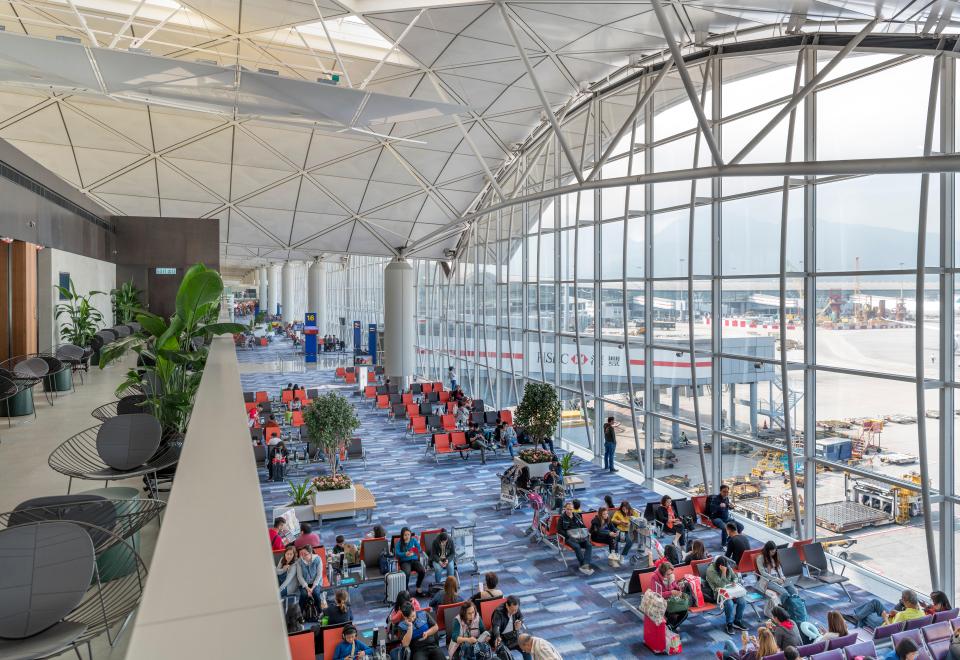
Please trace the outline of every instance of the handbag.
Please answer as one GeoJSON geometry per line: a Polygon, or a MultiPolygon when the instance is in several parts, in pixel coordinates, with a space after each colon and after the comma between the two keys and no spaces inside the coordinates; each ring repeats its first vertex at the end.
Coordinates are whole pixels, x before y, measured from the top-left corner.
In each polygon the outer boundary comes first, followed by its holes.
{"type": "Polygon", "coordinates": [[[588,532],[585,528],[581,527],[568,529],[566,534],[569,539],[575,541],[580,542],[585,541],[588,537],[588,532]]]}
{"type": "Polygon", "coordinates": [[[722,602],[728,599],[734,599],[746,596],[746,590],[742,584],[735,583],[719,589],[717,593],[717,600],[718,604],[722,604],[722,602]]]}
{"type": "Polygon", "coordinates": [[[679,613],[688,611],[689,607],[689,601],[685,595],[679,596],[671,596],[667,601],[666,613],[679,613]]]}
{"type": "Polygon", "coordinates": [[[704,605],[704,599],[700,577],[693,575],[684,575],[683,580],[689,588],[692,607],[700,607],[704,605]]]}
{"type": "Polygon", "coordinates": [[[679,634],[669,630],[666,631],[666,653],[669,655],[679,655],[682,651],[682,646],[679,634]]]}

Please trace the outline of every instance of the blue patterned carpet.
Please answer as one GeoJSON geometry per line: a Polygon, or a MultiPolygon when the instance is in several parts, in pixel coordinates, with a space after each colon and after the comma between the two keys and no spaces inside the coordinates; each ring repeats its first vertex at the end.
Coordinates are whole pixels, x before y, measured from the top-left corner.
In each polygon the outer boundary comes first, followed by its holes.
{"type": "MultiPolygon", "coordinates": [[[[424,438],[405,437],[402,425],[393,426],[384,416],[356,398],[362,424],[359,432],[368,453],[366,469],[359,461],[345,465],[352,478],[372,491],[378,503],[373,519],[394,535],[404,525],[419,530],[476,523],[475,545],[480,572],[497,571],[503,592],[519,596],[529,631],[552,642],[567,660],[588,659],[607,660],[655,656],[643,645],[641,620],[617,602],[611,568],[605,563],[605,553],[599,553],[601,569],[588,578],[576,572],[572,552],[566,569],[547,546],[531,542],[523,533],[530,523],[529,508],[512,515],[495,509],[499,493],[498,473],[508,467],[509,455],[488,458],[487,466],[481,465],[477,456],[467,461],[448,456],[437,465],[432,458],[424,458],[424,438]]],[[[607,493],[617,502],[627,498],[640,511],[646,502],[659,500],[657,493],[589,464],[581,464],[579,471],[589,471],[592,484],[588,492],[579,496],[585,510],[597,508],[607,493]]],[[[719,616],[693,615],[680,627],[684,658],[712,658],[726,636],[719,616]]],[[[293,380],[306,387],[336,388],[332,368],[296,374],[242,374],[243,390],[266,390],[276,394],[281,386],[293,380]]],[[[382,603],[384,586],[372,583],[350,591],[354,617],[360,627],[382,624],[388,610],[382,603]]],[[[830,605],[848,611],[853,608],[839,588],[826,587],[804,593],[810,618],[823,622],[830,605]]],[[[358,519],[325,522],[318,532],[327,548],[332,546],[337,533],[356,543],[371,527],[358,519]]],[[[266,521],[270,522],[271,509],[288,501],[286,484],[267,483],[265,470],[261,470],[266,521]]],[[[720,551],[718,531],[704,530],[695,533],[714,555],[720,551]]],[[[464,596],[477,591],[477,579],[469,567],[460,567],[464,596]]],[[[748,607],[745,621],[754,631],[759,622],[748,607]]],[[[848,586],[858,603],[869,595],[848,586]]],[[[309,467],[310,474],[327,470],[324,464],[309,467]]],[[[624,566],[617,574],[627,577],[631,571],[624,566]]],[[[429,571],[425,586],[433,580],[429,571]]]]}

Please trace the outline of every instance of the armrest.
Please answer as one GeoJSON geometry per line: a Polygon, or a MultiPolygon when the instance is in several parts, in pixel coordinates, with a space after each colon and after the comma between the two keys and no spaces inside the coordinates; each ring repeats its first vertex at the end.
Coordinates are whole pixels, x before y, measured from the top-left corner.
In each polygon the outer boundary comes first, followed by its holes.
{"type": "Polygon", "coordinates": [[[804,565],[807,569],[813,573],[813,576],[816,576],[822,573],[821,569],[818,568],[809,564],[804,563],[804,565]]]}
{"type": "Polygon", "coordinates": [[[828,555],[828,559],[830,566],[830,571],[838,575],[843,576],[846,568],[846,564],[840,563],[841,567],[839,574],[836,570],[836,564],[833,558],[828,555]]]}
{"type": "Polygon", "coordinates": [[[615,585],[617,589],[617,598],[621,599],[627,596],[628,581],[618,575],[614,574],[612,577],[615,585]]]}

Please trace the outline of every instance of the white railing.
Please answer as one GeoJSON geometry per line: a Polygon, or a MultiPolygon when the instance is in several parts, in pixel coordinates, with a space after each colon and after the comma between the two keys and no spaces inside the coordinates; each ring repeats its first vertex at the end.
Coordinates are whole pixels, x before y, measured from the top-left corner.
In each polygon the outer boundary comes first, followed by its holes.
{"type": "Polygon", "coordinates": [[[288,660],[290,655],[274,572],[257,472],[249,442],[236,353],[230,336],[214,338],[196,400],[150,569],[143,599],[134,625],[127,656],[139,660],[164,660],[194,658],[268,658],[272,660],[288,660]]]}

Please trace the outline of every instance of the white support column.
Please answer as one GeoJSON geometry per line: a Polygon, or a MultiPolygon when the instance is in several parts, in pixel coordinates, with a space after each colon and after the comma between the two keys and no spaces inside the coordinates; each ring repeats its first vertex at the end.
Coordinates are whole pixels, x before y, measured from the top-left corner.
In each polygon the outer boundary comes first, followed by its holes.
{"type": "Polygon", "coordinates": [[[282,266],[282,293],[281,304],[283,323],[289,323],[294,321],[293,315],[295,311],[294,294],[295,275],[294,277],[295,263],[288,261],[282,266]]]}
{"type": "Polygon", "coordinates": [[[326,309],[327,305],[326,296],[326,265],[318,259],[313,261],[309,269],[308,276],[308,299],[307,303],[308,311],[317,313],[317,326],[320,330],[321,334],[326,334],[327,330],[327,318],[326,309]]]}
{"type": "Polygon", "coordinates": [[[258,270],[258,292],[260,311],[266,311],[268,307],[268,268],[262,265],[258,270]]]}
{"type": "Polygon", "coordinates": [[[395,258],[384,269],[384,364],[386,375],[394,381],[405,387],[415,370],[415,321],[414,317],[416,296],[414,272],[412,264],[401,258],[395,258]]]}
{"type": "Polygon", "coordinates": [[[269,268],[269,276],[267,296],[267,312],[271,317],[277,313],[277,307],[280,300],[281,276],[281,270],[283,266],[281,263],[272,263],[269,268]]]}

